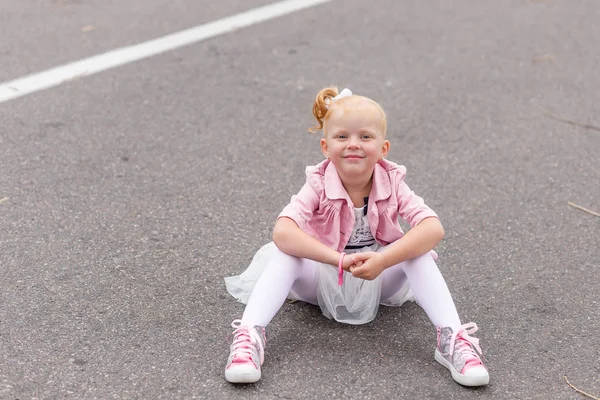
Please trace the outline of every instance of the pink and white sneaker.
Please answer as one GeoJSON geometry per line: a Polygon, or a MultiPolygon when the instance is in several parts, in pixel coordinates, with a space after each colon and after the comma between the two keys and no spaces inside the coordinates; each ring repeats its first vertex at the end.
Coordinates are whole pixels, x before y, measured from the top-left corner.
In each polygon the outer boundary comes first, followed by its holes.
{"type": "Polygon", "coordinates": [[[479,343],[479,339],[469,336],[478,330],[476,323],[469,323],[461,326],[458,332],[453,332],[452,328],[448,327],[437,328],[437,346],[434,359],[451,371],[453,379],[460,384],[466,386],[481,386],[489,384],[489,374],[480,357],[482,353],[479,343]]]}
{"type": "Polygon", "coordinates": [[[261,379],[261,366],[264,360],[264,348],[266,341],[264,328],[259,326],[251,327],[245,326],[241,326],[241,320],[234,320],[231,327],[236,328],[233,334],[234,338],[230,348],[230,353],[225,371],[225,377],[228,382],[235,383],[254,383],[261,379]]]}

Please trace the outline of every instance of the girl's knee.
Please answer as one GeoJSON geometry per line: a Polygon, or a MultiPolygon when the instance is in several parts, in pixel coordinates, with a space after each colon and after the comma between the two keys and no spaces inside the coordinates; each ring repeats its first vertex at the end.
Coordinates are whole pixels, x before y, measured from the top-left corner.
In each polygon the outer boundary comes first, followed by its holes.
{"type": "Polygon", "coordinates": [[[286,253],[285,253],[278,248],[276,247],[274,247],[272,251],[273,251],[272,258],[289,259],[297,259],[297,257],[292,256],[286,253]]]}
{"type": "Polygon", "coordinates": [[[406,267],[424,268],[428,266],[431,267],[437,268],[437,265],[434,260],[430,252],[429,252],[422,255],[406,261],[405,262],[406,267]]]}
{"type": "Polygon", "coordinates": [[[300,268],[302,263],[302,259],[285,253],[280,250],[276,247],[275,247],[271,256],[271,260],[270,265],[276,268],[281,268],[279,269],[285,268],[295,270],[300,268]]]}

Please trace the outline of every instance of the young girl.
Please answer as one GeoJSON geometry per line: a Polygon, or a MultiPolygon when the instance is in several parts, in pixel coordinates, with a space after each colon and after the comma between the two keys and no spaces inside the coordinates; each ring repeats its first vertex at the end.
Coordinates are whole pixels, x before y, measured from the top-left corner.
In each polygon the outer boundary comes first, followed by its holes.
{"type": "Polygon", "coordinates": [[[287,298],[319,305],[324,315],[343,323],[362,324],[375,319],[379,304],[397,306],[412,298],[422,307],[437,330],[436,360],[450,370],[454,381],[467,386],[480,386],[489,383],[489,375],[480,358],[481,351],[476,338],[469,336],[479,328],[473,323],[462,325],[447,286],[435,262],[437,256],[433,250],[445,234],[436,213],[404,183],[406,168],[384,159],[391,147],[386,137],[386,115],[379,104],[366,97],[354,95],[346,88],[339,94],[336,87],[320,90],[313,107],[313,112],[318,124],[309,131],[323,130],[321,149],[326,159],[317,165],[306,169],[307,180],[304,186],[279,215],[273,231],[273,241],[259,250],[243,275],[225,278],[228,291],[239,300],[247,304],[241,320],[233,321],[234,337],[225,371],[227,381],[235,383],[251,383],[260,380],[264,354],[265,339],[264,330],[287,298]],[[411,229],[404,235],[397,217],[409,222],[411,229]]]}

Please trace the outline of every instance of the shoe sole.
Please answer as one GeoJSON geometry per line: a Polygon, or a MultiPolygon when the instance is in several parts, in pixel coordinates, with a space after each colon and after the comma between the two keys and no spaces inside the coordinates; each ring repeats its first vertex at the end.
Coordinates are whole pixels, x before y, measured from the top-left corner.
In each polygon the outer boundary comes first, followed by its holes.
{"type": "Polygon", "coordinates": [[[469,386],[471,387],[488,385],[489,381],[489,375],[483,376],[470,377],[461,374],[442,356],[440,352],[436,348],[435,355],[435,360],[443,366],[450,370],[453,379],[458,383],[464,386],[469,386]]]}
{"type": "Polygon", "coordinates": [[[254,383],[260,380],[261,376],[261,371],[254,369],[255,368],[245,370],[239,367],[235,368],[225,369],[225,377],[228,382],[233,383],[254,383]]]}

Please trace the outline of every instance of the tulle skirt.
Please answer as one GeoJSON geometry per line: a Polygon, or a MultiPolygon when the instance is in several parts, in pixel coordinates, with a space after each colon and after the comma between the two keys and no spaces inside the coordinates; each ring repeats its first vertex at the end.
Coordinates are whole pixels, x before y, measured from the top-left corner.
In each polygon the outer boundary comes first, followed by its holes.
{"type": "MultiPolygon", "coordinates": [[[[351,324],[362,324],[372,321],[376,315],[380,304],[387,306],[400,306],[408,300],[414,301],[414,297],[407,282],[392,297],[381,302],[381,291],[383,274],[371,281],[353,277],[351,273],[345,272],[342,286],[338,285],[337,269],[329,265],[317,262],[317,294],[318,304],[322,312],[327,318],[334,319],[339,322],[351,324]]],[[[225,278],[226,287],[229,293],[240,302],[246,304],[255,285],[269,261],[273,251],[278,251],[274,243],[270,242],[262,247],[255,255],[247,269],[240,275],[225,278]]],[[[376,245],[360,249],[352,252],[380,251],[384,248],[376,243],[376,245]]],[[[304,301],[300,296],[291,290],[288,295],[288,299],[304,301]]]]}

